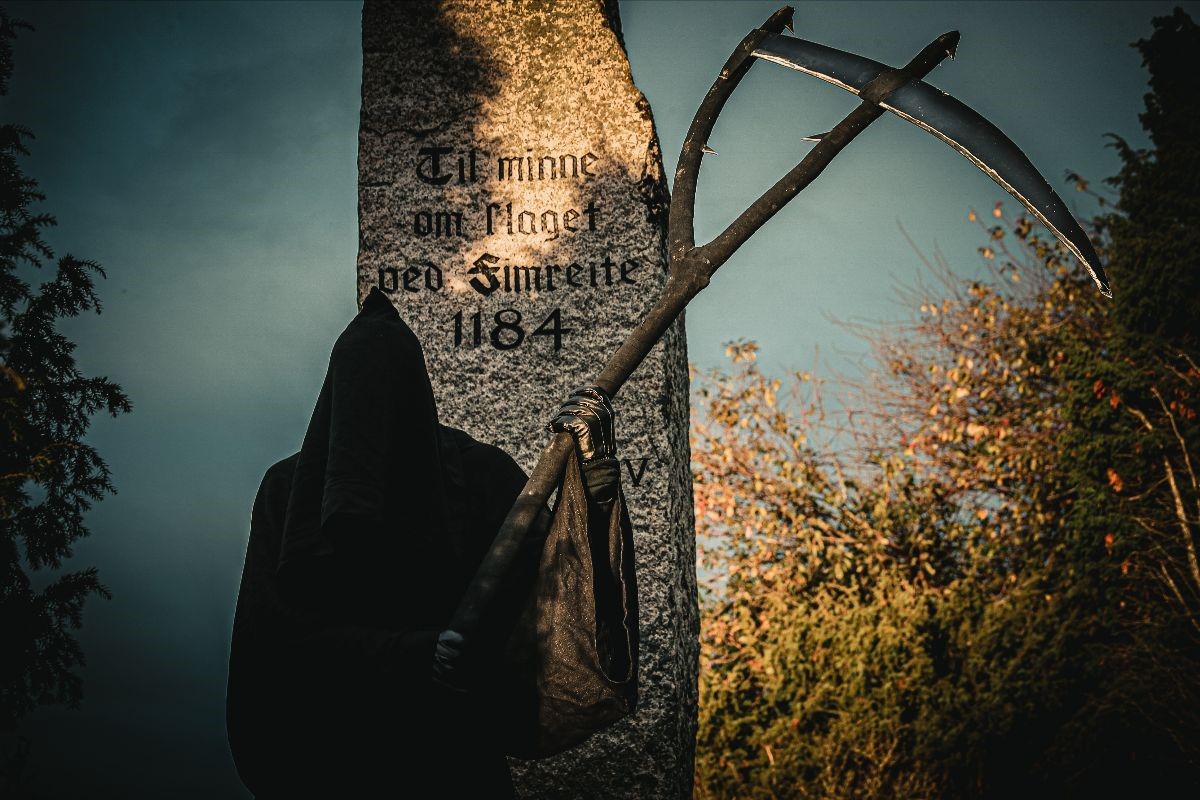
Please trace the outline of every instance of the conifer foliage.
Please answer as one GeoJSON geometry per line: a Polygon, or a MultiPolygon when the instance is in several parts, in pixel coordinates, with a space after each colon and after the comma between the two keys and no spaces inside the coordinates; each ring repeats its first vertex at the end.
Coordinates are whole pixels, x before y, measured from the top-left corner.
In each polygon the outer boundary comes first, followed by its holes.
{"type": "MultiPolygon", "coordinates": [[[[62,572],[75,542],[88,534],[84,515],[94,502],[113,490],[108,468],[96,450],[83,441],[93,415],[103,410],[114,415],[130,411],[130,402],[119,386],[103,377],[87,377],[78,370],[73,353],[75,345],[59,331],[57,321],[90,310],[101,311],[93,276],[105,274],[98,264],[66,254],[57,259],[42,234],[57,221],[34,207],[44,199],[36,181],[25,175],[19,162],[33,136],[28,129],[4,120],[0,126],[0,653],[0,730],[11,729],[15,722],[40,704],[77,704],[82,696],[81,680],[72,670],[85,659],[73,632],[81,625],[84,603],[91,594],[108,595],[94,569],[62,572]],[[27,279],[49,262],[54,275],[35,289],[27,279]]],[[[0,9],[0,97],[6,95],[13,68],[13,39],[25,25],[0,9]]]]}

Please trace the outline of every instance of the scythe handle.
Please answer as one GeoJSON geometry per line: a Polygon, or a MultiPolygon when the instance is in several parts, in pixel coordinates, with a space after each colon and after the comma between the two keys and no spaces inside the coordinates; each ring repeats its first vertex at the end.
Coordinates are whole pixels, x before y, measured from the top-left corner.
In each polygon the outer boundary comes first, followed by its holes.
{"type": "MultiPolygon", "coordinates": [[[[613,397],[695,295],[706,287],[712,274],[780,208],[819,175],[826,165],[883,111],[878,104],[905,82],[921,79],[954,50],[958,33],[942,35],[903,68],[884,73],[863,92],[863,103],[848,115],[792,170],[748,208],[720,236],[701,248],[694,245],[694,204],[702,151],[724,104],[754,62],[752,52],[767,34],[780,32],[791,23],[792,8],[783,7],[741,41],[698,109],[683,145],[673,187],[669,227],[670,276],[658,301],[606,364],[595,382],[613,397]]],[[[491,605],[493,597],[505,579],[532,524],[555,489],[573,444],[570,434],[560,433],[551,438],[458,606],[449,627],[463,634],[468,646],[491,605]]]]}

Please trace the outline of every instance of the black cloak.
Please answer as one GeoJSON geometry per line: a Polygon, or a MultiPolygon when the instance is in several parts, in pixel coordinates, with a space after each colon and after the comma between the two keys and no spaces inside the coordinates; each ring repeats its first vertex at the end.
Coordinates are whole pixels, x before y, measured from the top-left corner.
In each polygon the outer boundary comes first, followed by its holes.
{"type": "MultiPolygon", "coordinates": [[[[259,797],[512,797],[512,786],[500,744],[490,740],[477,716],[478,699],[442,691],[429,680],[435,643],[525,481],[525,474],[505,452],[438,424],[431,386],[418,340],[385,296],[373,289],[359,314],[339,337],[301,451],[269,468],[257,494],[234,622],[227,701],[229,743],[242,781],[259,797]]],[[[508,587],[496,600],[514,618],[533,586],[542,539],[530,535],[508,587]]]]}

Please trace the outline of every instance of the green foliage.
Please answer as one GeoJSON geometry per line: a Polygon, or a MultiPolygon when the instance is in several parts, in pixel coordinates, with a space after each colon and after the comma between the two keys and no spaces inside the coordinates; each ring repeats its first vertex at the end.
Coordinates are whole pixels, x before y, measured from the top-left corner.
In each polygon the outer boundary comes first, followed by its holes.
{"type": "Polygon", "coordinates": [[[1105,301],[1067,252],[1026,217],[1008,218],[999,204],[982,227],[991,281],[964,281],[943,262],[929,263],[934,285],[909,294],[916,313],[908,326],[861,329],[875,348],[879,372],[850,404],[849,426],[834,428],[819,403],[820,381],[800,374],[786,384],[756,370],[754,344],[732,345],[733,370],[700,377],[693,447],[698,529],[704,570],[698,798],[1158,796],[1200,786],[1200,513],[1197,314],[1196,219],[1197,94],[1179,68],[1199,44],[1193,23],[1179,12],[1156,22],[1152,38],[1139,43],[1153,77],[1144,120],[1156,149],[1140,154],[1124,146],[1118,210],[1097,221],[1095,235],[1113,281],[1115,302],[1105,301]]]}
{"type": "MultiPolygon", "coordinates": [[[[0,358],[0,577],[0,730],[6,730],[40,703],[79,703],[82,683],[72,669],[83,662],[83,654],[72,632],[80,626],[84,603],[90,594],[108,595],[92,568],[58,575],[37,589],[32,573],[45,568],[58,569],[71,554],[73,543],[88,533],[83,517],[93,502],[113,490],[107,467],[95,449],[83,442],[92,415],[102,410],[114,415],[131,410],[129,401],[118,386],[104,378],[85,377],[77,368],[73,355],[75,345],[57,329],[57,320],[100,308],[92,275],[104,273],[96,263],[66,255],[57,259],[54,276],[35,290],[21,275],[36,270],[55,256],[41,234],[56,222],[52,216],[32,210],[43,198],[34,180],[24,175],[19,163],[32,133],[16,124],[0,124],[0,358]]],[[[5,92],[12,69],[12,40],[23,25],[0,10],[0,96],[5,92]]]]}
{"type": "Polygon", "coordinates": [[[1200,94],[1191,75],[1200,38],[1200,28],[1178,8],[1170,17],[1155,18],[1153,35],[1135,43],[1150,74],[1150,93],[1146,95],[1146,111],[1139,117],[1154,146],[1148,150],[1135,150],[1117,136],[1113,139],[1124,164],[1120,173],[1110,182],[1120,190],[1119,212],[1106,219],[1112,234],[1112,281],[1123,290],[1114,296],[1114,323],[1123,333],[1136,339],[1148,336],[1195,353],[1200,345],[1200,230],[1195,223],[1200,215],[1200,149],[1200,94]]]}

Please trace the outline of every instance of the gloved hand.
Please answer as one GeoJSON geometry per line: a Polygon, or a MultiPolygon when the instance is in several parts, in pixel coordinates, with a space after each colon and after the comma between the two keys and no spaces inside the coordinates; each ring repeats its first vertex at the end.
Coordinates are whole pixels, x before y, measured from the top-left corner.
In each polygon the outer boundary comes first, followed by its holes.
{"type": "Polygon", "coordinates": [[[619,464],[616,457],[614,414],[609,395],[600,387],[588,386],[575,389],[547,426],[552,432],[567,432],[573,436],[581,458],[584,483],[591,499],[603,505],[609,505],[615,498],[619,480],[619,464]]]}
{"type": "Polygon", "coordinates": [[[432,679],[435,684],[455,694],[464,694],[467,690],[466,668],[461,659],[464,639],[461,634],[452,630],[443,630],[439,635],[436,645],[432,665],[432,679]]]}

